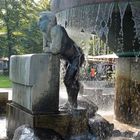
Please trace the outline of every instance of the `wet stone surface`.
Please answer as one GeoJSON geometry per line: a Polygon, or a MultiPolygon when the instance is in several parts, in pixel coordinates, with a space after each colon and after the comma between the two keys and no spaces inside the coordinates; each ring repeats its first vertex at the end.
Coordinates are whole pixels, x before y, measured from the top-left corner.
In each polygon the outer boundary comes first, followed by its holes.
{"type": "Polygon", "coordinates": [[[114,130],[114,125],[109,123],[109,122],[99,115],[97,113],[94,117],[89,119],[89,129],[90,133],[99,138],[100,139],[104,139],[111,136],[112,134],[113,128],[114,130]]]}
{"type": "MultiPolygon", "coordinates": [[[[71,139],[69,140],[136,140],[140,140],[140,129],[138,133],[138,128],[136,133],[136,130],[135,130],[129,131],[125,130],[115,127],[113,131],[112,130],[112,135],[111,137],[107,137],[106,139],[105,138],[101,139],[101,138],[94,135],[90,133],[84,134],[79,136],[75,136],[71,137],[71,139]],[[135,133],[133,132],[135,131],[135,133]],[[85,138],[86,136],[86,139],[85,138]]],[[[41,140],[61,140],[58,134],[54,133],[55,132],[51,132],[47,130],[42,129],[44,130],[41,130],[41,129],[37,131],[36,132],[36,139],[38,134],[41,138],[42,136],[41,140]],[[41,133],[40,131],[41,131],[43,132],[41,133]],[[46,131],[47,131],[46,133],[45,131],[46,131]],[[44,131],[45,133],[44,135],[44,131]]],[[[8,140],[6,138],[6,121],[5,117],[1,119],[0,120],[0,131],[1,129],[0,134],[0,139],[4,140],[8,140]]],[[[84,106],[85,108],[87,104],[87,108],[89,107],[88,103],[86,104],[85,102],[89,102],[87,100],[85,101],[85,99],[83,104],[83,99],[81,104],[80,102],[79,104],[84,106]]],[[[106,115],[109,115],[109,113],[110,112],[106,111],[106,115]]],[[[88,118],[91,118],[91,120],[93,116],[91,115],[90,117],[90,114],[88,118]]],[[[115,121],[112,122],[115,123],[115,121]]],[[[104,116],[104,115],[100,115],[103,116],[104,116]]],[[[27,140],[29,139],[24,139],[27,140]]],[[[67,140],[69,139],[64,139],[67,140]]],[[[120,125],[119,123],[118,125],[120,125]]],[[[101,130],[100,131],[101,133],[101,130]]]]}
{"type": "Polygon", "coordinates": [[[140,130],[139,132],[135,132],[133,135],[134,139],[136,140],[140,140],[140,130]]]}
{"type": "Polygon", "coordinates": [[[33,130],[29,125],[23,125],[21,126],[16,129],[13,139],[14,140],[55,140],[53,139],[57,140],[61,140],[61,136],[58,135],[58,134],[51,130],[45,129],[37,129],[33,130]]]}
{"type": "MultiPolygon", "coordinates": [[[[111,134],[112,136],[106,138],[102,138],[98,136],[95,136],[95,132],[94,134],[92,133],[81,134],[80,136],[72,136],[70,140],[136,140],[140,140],[140,131],[135,132],[131,131],[125,131],[118,129],[115,128],[113,131],[111,130],[112,133],[111,134]],[[85,138],[86,136],[86,139],[85,138]]],[[[33,140],[39,140],[37,139],[40,135],[40,140],[62,140],[59,134],[54,132],[47,129],[41,129],[35,130],[33,131],[29,125],[25,125],[21,127],[20,128],[25,128],[25,126],[27,126],[26,130],[28,130],[27,132],[22,130],[23,132],[21,133],[21,130],[22,129],[18,129],[20,132],[17,134],[26,134],[22,138],[26,137],[25,138],[27,139],[21,139],[24,140],[32,140],[27,138],[30,138],[34,136],[36,139],[33,140]]],[[[0,140],[9,140],[6,137],[6,121],[5,117],[1,117],[0,120],[0,140]]],[[[99,123],[99,121],[96,121],[97,126],[102,126],[104,127],[105,125],[110,127],[109,122],[106,122],[103,118],[103,121],[99,123]]],[[[97,120],[99,120],[98,117],[96,117],[89,119],[89,121],[92,120],[91,123],[91,125],[94,124],[94,118],[97,118],[97,120]]],[[[104,132],[107,130],[100,129],[96,127],[92,129],[99,129],[101,133],[104,131],[104,132]]],[[[12,140],[16,140],[18,139],[14,139],[12,140]]],[[[100,132],[96,133],[99,134],[99,133],[100,132]]],[[[100,117],[102,118],[101,115],[100,117]]],[[[107,129],[109,130],[108,127],[107,129]]],[[[67,140],[69,139],[64,139],[67,140]]],[[[100,135],[102,136],[102,134],[100,135]]]]}
{"type": "Polygon", "coordinates": [[[78,104],[80,107],[84,107],[87,111],[86,114],[87,118],[90,118],[94,116],[98,109],[98,108],[96,104],[93,104],[95,103],[91,101],[86,98],[82,97],[79,97],[78,100],[78,104]]]}
{"type": "MultiPolygon", "coordinates": [[[[28,125],[23,125],[16,129],[13,139],[14,140],[33,140],[31,139],[36,140],[64,140],[59,134],[51,130],[47,129],[34,129],[34,130],[28,125]]],[[[139,140],[139,137],[135,138],[137,137],[125,137],[121,135],[117,137],[106,137],[96,136],[90,133],[84,133],[86,134],[82,134],[78,136],[72,136],[69,138],[64,139],[67,140],[139,140]]]]}

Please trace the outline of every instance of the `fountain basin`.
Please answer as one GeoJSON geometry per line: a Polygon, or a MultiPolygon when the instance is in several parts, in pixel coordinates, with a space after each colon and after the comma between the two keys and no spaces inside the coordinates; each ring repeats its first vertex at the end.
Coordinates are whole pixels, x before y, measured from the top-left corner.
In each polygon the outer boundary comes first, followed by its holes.
{"type": "Polygon", "coordinates": [[[73,112],[63,111],[59,111],[59,113],[55,113],[39,114],[33,114],[28,110],[26,108],[22,107],[17,104],[13,103],[8,103],[7,108],[8,109],[7,112],[8,112],[7,117],[8,118],[7,123],[7,134],[9,138],[12,138],[16,129],[20,126],[26,124],[30,125],[32,127],[30,128],[36,129],[38,128],[52,130],[64,138],[68,139],[69,137],[81,135],[83,134],[84,135],[87,131],[87,123],[88,123],[86,115],[86,110],[83,108],[78,109],[71,111],[73,112]]]}

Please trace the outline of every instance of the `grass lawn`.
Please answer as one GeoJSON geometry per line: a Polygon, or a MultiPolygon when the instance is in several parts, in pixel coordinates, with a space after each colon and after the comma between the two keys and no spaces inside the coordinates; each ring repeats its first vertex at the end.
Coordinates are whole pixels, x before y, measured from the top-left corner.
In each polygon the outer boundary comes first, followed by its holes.
{"type": "Polygon", "coordinates": [[[0,75],[0,88],[10,88],[12,85],[11,81],[10,81],[8,76],[6,76],[0,75]]]}

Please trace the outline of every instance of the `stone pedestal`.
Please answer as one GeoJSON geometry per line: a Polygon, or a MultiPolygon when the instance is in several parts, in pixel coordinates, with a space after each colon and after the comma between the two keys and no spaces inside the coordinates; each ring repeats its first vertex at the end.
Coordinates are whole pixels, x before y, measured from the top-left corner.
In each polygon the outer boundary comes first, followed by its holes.
{"type": "Polygon", "coordinates": [[[70,113],[71,115],[71,119],[69,125],[69,131],[67,135],[67,136],[73,138],[71,137],[77,136],[84,135],[86,134],[88,130],[87,125],[88,127],[87,123],[88,125],[87,115],[86,117],[87,110],[83,108],[79,107],[77,109],[73,109],[70,113]]]}
{"type": "Polygon", "coordinates": [[[69,113],[66,111],[61,111],[58,113],[39,114],[33,114],[24,108],[14,103],[11,103],[7,104],[7,110],[8,112],[7,117],[9,118],[7,121],[7,134],[9,138],[12,138],[15,131],[15,129],[24,124],[28,124],[33,128],[38,129],[42,128],[43,129],[47,129],[52,130],[63,137],[65,139],[69,139],[72,137],[76,136],[85,135],[87,131],[87,125],[86,110],[84,109],[78,109],[71,113],[69,113]]]}
{"type": "Polygon", "coordinates": [[[59,76],[60,60],[58,55],[46,54],[32,54],[28,55],[22,55],[12,56],[10,62],[10,78],[13,83],[13,88],[12,86],[13,94],[12,101],[24,107],[33,113],[41,113],[56,112],[58,111],[59,101],[59,76]]]}
{"type": "Polygon", "coordinates": [[[12,56],[10,60],[10,78],[12,82],[13,85],[12,90],[13,90],[12,105],[9,105],[9,107],[7,115],[8,124],[7,125],[7,129],[10,134],[13,134],[16,128],[25,123],[29,124],[34,127],[34,114],[38,115],[43,114],[54,113],[58,113],[59,103],[59,78],[60,60],[59,55],[45,54],[31,54],[27,55],[20,55],[12,56]]]}
{"type": "Polygon", "coordinates": [[[43,128],[50,129],[56,132],[62,136],[65,137],[65,136],[68,132],[68,127],[70,122],[71,116],[67,113],[58,113],[56,114],[52,113],[41,115],[42,114],[37,114],[35,115],[30,112],[24,108],[16,104],[12,103],[8,104],[7,105],[7,109],[8,113],[7,115],[8,119],[7,124],[7,134],[9,138],[12,138],[15,131],[15,129],[24,124],[28,124],[33,128],[43,128]]]}
{"type": "Polygon", "coordinates": [[[140,60],[139,58],[131,57],[125,57],[123,58],[119,58],[117,63],[116,80],[116,87],[115,106],[115,111],[116,119],[125,123],[128,123],[136,125],[140,125],[140,107],[139,102],[140,104],[140,60]]]}
{"type": "Polygon", "coordinates": [[[48,129],[54,131],[60,135],[64,138],[68,139],[72,136],[77,136],[86,133],[87,129],[87,123],[86,110],[81,108],[74,110],[70,112],[65,110],[66,111],[59,111],[59,76],[60,60],[59,55],[45,54],[30,54],[32,55],[14,56],[11,57],[10,66],[10,78],[13,83],[13,93],[12,102],[7,105],[7,134],[10,139],[12,138],[16,129],[20,126],[26,124],[30,125],[34,129],[48,129]]]}

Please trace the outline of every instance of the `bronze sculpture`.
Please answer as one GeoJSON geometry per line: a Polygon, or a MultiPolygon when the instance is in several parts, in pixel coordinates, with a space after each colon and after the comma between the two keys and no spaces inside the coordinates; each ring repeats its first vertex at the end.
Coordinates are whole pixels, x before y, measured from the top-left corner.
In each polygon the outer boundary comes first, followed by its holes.
{"type": "Polygon", "coordinates": [[[77,98],[80,87],[80,85],[78,79],[79,69],[82,65],[84,61],[84,55],[82,50],[68,35],[65,29],[65,28],[60,25],[57,25],[57,21],[55,15],[49,11],[44,11],[46,12],[42,12],[39,21],[39,26],[43,34],[43,48],[44,52],[49,53],[51,53],[55,55],[60,55],[60,57],[66,61],[66,73],[64,79],[64,83],[66,87],[68,96],[68,101],[66,104],[67,107],[73,108],[77,108],[77,98]]]}

